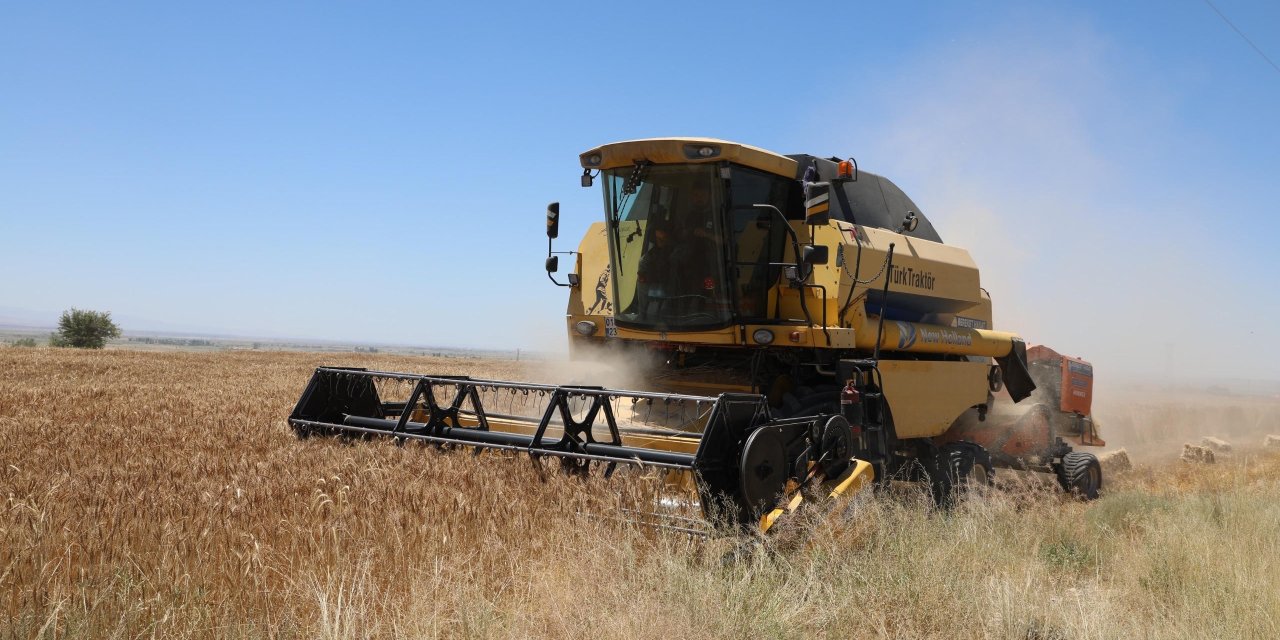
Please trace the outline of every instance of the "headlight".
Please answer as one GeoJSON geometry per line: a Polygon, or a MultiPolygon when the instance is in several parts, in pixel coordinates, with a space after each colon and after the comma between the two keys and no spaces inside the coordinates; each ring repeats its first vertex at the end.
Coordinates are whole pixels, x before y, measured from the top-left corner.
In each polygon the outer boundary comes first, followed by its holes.
{"type": "Polygon", "coordinates": [[[762,345],[766,345],[771,344],[774,340],[774,335],[772,331],[761,328],[763,329],[758,329],[753,333],[752,337],[755,342],[762,345]]]}
{"type": "Polygon", "coordinates": [[[575,331],[580,335],[586,337],[593,335],[596,331],[597,327],[596,323],[592,321],[587,321],[580,321],[575,324],[575,331]]]}
{"type": "Polygon", "coordinates": [[[684,147],[684,152],[687,158],[692,159],[705,159],[717,157],[721,154],[719,146],[695,144],[686,144],[684,147]]]}

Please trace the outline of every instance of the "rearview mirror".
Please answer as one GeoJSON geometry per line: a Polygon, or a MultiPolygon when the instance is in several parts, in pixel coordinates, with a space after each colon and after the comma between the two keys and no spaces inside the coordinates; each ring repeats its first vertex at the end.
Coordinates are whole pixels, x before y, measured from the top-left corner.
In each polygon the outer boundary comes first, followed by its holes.
{"type": "Polygon", "coordinates": [[[559,202],[551,202],[547,208],[547,232],[548,238],[553,239],[558,237],[559,207],[559,202]]]}
{"type": "Polygon", "coordinates": [[[812,265],[824,265],[828,263],[829,255],[828,247],[824,245],[819,245],[807,244],[802,247],[801,254],[801,259],[802,263],[812,265]]]}
{"type": "Polygon", "coordinates": [[[549,273],[554,273],[558,272],[558,256],[549,256],[545,262],[546,271],[549,273]]]}

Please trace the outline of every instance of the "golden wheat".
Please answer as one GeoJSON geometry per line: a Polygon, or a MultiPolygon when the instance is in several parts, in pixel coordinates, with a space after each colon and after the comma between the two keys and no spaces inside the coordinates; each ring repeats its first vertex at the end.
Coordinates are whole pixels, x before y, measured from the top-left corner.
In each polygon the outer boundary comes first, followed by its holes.
{"type": "Polygon", "coordinates": [[[644,529],[607,516],[645,501],[643,483],[538,473],[528,461],[377,442],[298,441],[284,422],[311,370],[318,363],[509,378],[547,377],[548,371],[503,361],[284,353],[177,353],[0,348],[0,629],[5,637],[206,637],[210,638],[808,636],[1085,638],[1090,637],[1280,637],[1280,456],[1243,452],[1212,468],[1140,467],[1093,504],[1079,504],[1036,482],[998,492],[946,514],[933,511],[911,492],[864,499],[808,528],[803,524],[738,562],[722,564],[731,540],[700,541],[644,529]]]}

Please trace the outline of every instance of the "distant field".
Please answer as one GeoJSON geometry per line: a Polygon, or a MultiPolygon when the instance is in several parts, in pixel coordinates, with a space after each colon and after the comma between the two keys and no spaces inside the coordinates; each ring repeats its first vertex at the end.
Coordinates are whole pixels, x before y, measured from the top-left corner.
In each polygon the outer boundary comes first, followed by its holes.
{"type": "Polygon", "coordinates": [[[86,351],[0,348],[0,637],[315,638],[408,637],[896,637],[1131,638],[1280,637],[1280,455],[1255,448],[1280,416],[1275,399],[1151,394],[1110,398],[1098,409],[1112,443],[1141,449],[1139,469],[1109,481],[1103,499],[1081,504],[1039,483],[1014,483],[945,515],[908,490],[860,501],[849,520],[836,520],[768,542],[748,560],[722,565],[728,540],[702,541],[634,526],[610,517],[622,507],[643,506],[643,483],[538,475],[527,461],[373,442],[351,445],[328,439],[297,440],[284,422],[314,366],[340,364],[420,372],[547,380],[575,373],[548,365],[507,360],[256,351],[86,351]],[[1250,446],[1211,466],[1165,462],[1186,441],[1210,432],[1250,446]]]}
{"type": "MultiPolygon", "coordinates": [[[[126,331],[124,335],[108,342],[106,348],[151,351],[302,351],[318,353],[347,353],[447,357],[492,358],[524,360],[549,358],[548,354],[536,351],[513,349],[471,349],[450,347],[357,343],[286,338],[261,338],[166,332],[126,331]]],[[[24,339],[35,340],[39,346],[47,346],[53,328],[0,325],[0,348],[24,339]]]]}

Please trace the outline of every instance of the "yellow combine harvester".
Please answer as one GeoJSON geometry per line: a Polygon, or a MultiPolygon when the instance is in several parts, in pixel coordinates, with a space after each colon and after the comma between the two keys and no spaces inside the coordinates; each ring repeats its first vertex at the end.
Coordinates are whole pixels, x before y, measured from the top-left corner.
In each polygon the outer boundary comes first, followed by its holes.
{"type": "MultiPolygon", "coordinates": [[[[992,329],[992,306],[973,261],[965,250],[946,244],[903,191],[881,176],[859,171],[854,161],[782,154],[715,139],[673,138],[613,143],[581,154],[582,186],[603,185],[605,220],[592,225],[575,252],[551,252],[559,225],[559,205],[548,207],[548,275],[569,290],[568,323],[571,355],[584,358],[606,349],[647,364],[652,388],[643,392],[327,368],[318,369],[289,421],[301,433],[342,431],[515,451],[560,458],[567,468],[586,473],[593,464],[631,464],[691,472],[703,511],[765,530],[808,498],[845,495],[878,479],[927,480],[940,502],[965,485],[991,482],[994,461],[979,439],[956,436],[1022,428],[1018,420],[985,425],[998,393],[1014,404],[1036,391],[1021,337],[992,329]],[[560,254],[575,256],[565,282],[557,281],[560,254]]],[[[1081,445],[1094,443],[1087,402],[1058,406],[1034,428],[1044,430],[1043,446],[1019,456],[1016,466],[1057,472],[1063,486],[1094,497],[1102,479],[1094,456],[1071,451],[1063,436],[1081,445]]]]}

